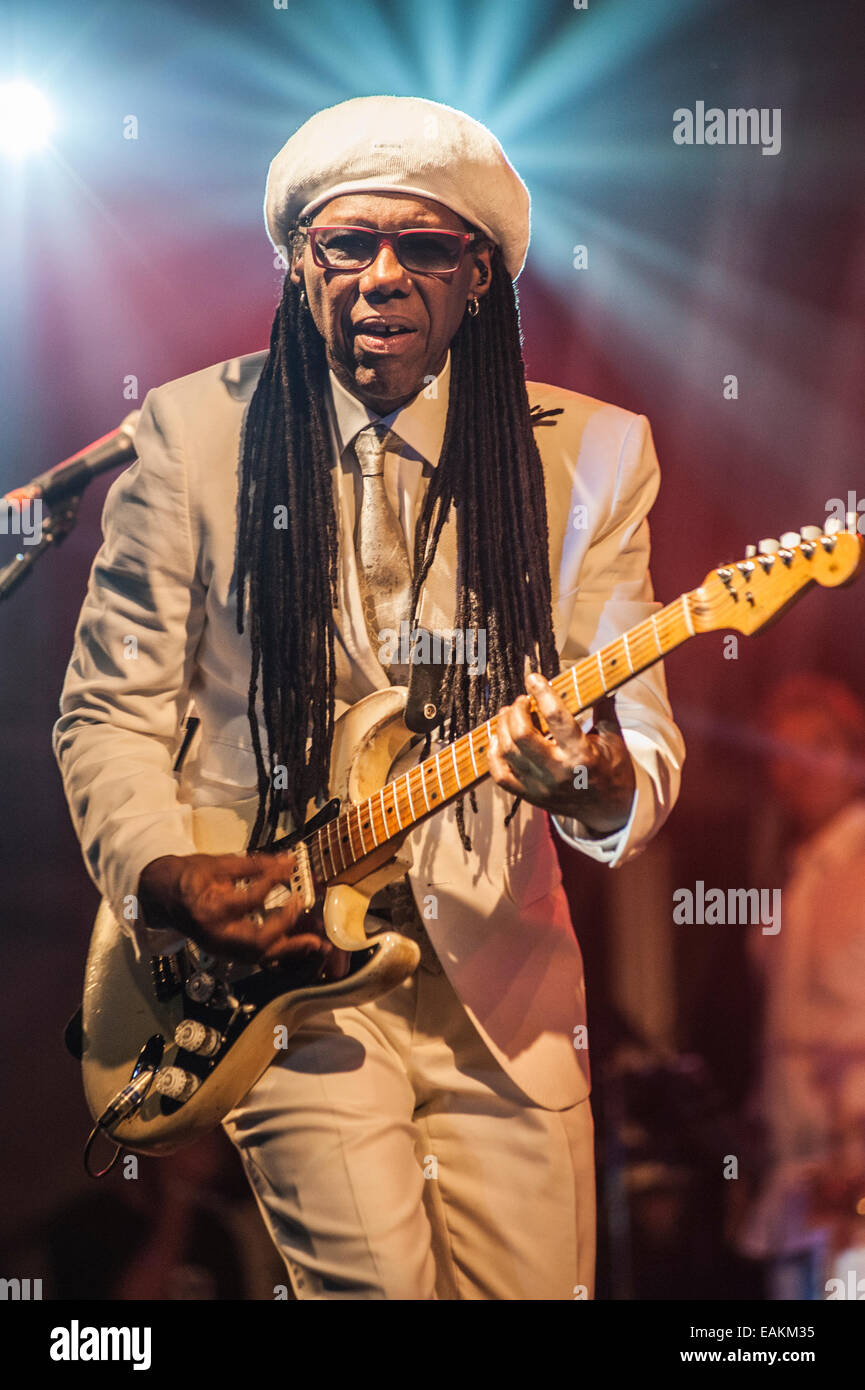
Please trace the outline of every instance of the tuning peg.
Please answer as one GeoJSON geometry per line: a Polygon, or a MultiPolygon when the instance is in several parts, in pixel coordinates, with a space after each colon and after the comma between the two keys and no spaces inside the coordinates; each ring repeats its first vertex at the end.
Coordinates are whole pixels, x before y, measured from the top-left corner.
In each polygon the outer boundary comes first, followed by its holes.
{"type": "Polygon", "coordinates": [[[755,557],[757,553],[757,547],[753,544],[748,544],[745,548],[745,555],[746,559],[751,559],[755,557]]]}
{"type": "Polygon", "coordinates": [[[782,534],[780,539],[782,548],[790,548],[798,546],[800,542],[800,533],[791,531],[782,534]]]}
{"type": "Polygon", "coordinates": [[[837,517],[830,517],[827,521],[824,530],[825,535],[830,536],[844,530],[840,521],[837,517]]]}
{"type": "Polygon", "coordinates": [[[758,542],[758,553],[762,555],[771,555],[776,553],[779,548],[779,543],[777,539],[763,539],[758,542]]]}
{"type": "Polygon", "coordinates": [[[801,535],[803,540],[810,541],[817,541],[823,533],[821,528],[813,525],[809,525],[801,527],[801,535]]]}

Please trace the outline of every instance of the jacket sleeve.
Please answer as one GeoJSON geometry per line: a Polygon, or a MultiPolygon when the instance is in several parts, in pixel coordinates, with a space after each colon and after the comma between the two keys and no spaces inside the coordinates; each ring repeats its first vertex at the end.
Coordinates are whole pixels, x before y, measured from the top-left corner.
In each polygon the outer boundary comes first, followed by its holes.
{"type": "Polygon", "coordinates": [[[178,941],[173,933],[150,931],[137,921],[137,885],[142,868],[157,856],[195,852],[190,807],[180,803],[172,768],[181,723],[188,709],[191,673],[204,621],[205,590],[197,570],[198,540],[190,514],[187,474],[178,415],[168,388],[147,395],[136,432],[137,461],[112,484],[103,511],[103,542],[93,564],[60,701],[61,716],[54,728],[53,743],[74,825],[89,874],[125,930],[151,950],[167,949],[178,941]]]}
{"type": "MultiPolygon", "coordinates": [[[[647,418],[635,416],[623,439],[618,465],[616,487],[608,517],[599,529],[580,569],[578,593],[560,657],[563,670],[591,654],[658,610],[649,573],[650,542],[647,515],[657,495],[660,473],[647,418]]],[[[560,836],[592,858],[614,867],[638,854],[664,823],[677,798],[685,749],[681,734],[672,719],[662,663],[658,663],[622,686],[615,695],[616,714],[635,769],[636,785],[629,820],[620,830],[603,838],[593,838],[577,818],[551,817],[560,836]]]]}

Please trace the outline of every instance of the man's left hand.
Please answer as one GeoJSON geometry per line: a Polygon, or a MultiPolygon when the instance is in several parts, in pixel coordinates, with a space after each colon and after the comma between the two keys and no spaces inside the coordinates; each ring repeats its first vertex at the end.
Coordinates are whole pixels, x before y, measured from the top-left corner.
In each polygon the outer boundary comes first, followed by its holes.
{"type": "Polygon", "coordinates": [[[529,695],[521,696],[512,704],[499,712],[495,736],[489,746],[490,777],[501,787],[554,815],[577,818],[591,833],[602,837],[621,829],[628,821],[636,784],[633,763],[617,725],[603,721],[586,735],[544,676],[530,675],[526,681],[531,696],[550,729],[551,739],[544,736],[533,721],[529,695]]]}

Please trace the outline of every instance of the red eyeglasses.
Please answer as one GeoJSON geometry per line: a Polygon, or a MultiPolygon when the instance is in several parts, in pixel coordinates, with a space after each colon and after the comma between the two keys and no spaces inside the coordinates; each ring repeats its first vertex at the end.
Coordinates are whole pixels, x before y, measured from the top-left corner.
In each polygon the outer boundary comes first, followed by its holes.
{"type": "Polygon", "coordinates": [[[383,242],[390,246],[402,266],[410,272],[433,275],[446,275],[460,268],[467,246],[480,239],[476,233],[424,228],[407,229],[394,232],[384,232],[374,228],[353,226],[317,226],[307,228],[313,260],[321,268],[338,271],[353,272],[365,269],[376,260],[383,242]]]}

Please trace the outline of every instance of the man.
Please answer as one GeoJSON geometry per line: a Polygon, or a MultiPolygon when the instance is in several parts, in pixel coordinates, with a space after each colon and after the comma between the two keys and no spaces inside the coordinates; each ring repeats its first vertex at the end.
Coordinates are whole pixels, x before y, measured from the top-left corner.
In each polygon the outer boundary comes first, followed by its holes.
{"type": "Polygon", "coordinates": [[[258,796],[253,846],[270,841],[326,791],[334,715],[409,675],[386,635],[410,625],[484,636],[485,663],[448,665],[437,700],[440,733],[452,740],[498,712],[488,782],[411,834],[410,892],[389,895],[395,922],[420,945],[421,966],[404,985],[374,1004],[322,1014],[302,1028],[226,1122],[299,1298],[562,1298],[591,1296],[594,1271],[594,1188],[582,970],[545,811],[564,837],[595,858],[615,865],[639,850],[663,822],[675,799],[683,753],[659,666],[629,683],[618,700],[620,723],[584,733],[546,679],[653,612],[646,515],[658,488],[658,470],[646,419],[546,385],[526,391],[513,286],[528,249],[529,194],[488,130],[461,113],[425,100],[371,96],[321,111],[294,134],[270,166],[265,207],[268,231],[290,264],[268,352],[211,368],[149,393],[136,437],[140,461],[114,485],[62,702],[55,744],[89,870],[112,905],[138,900],[140,949],[168,949],[186,934],[212,951],[263,964],[319,952],[323,971],[341,969],[295,902],[268,911],[268,896],[292,859],[197,854],[191,807],[258,796]],[[170,767],[190,697],[202,727],[178,782],[170,767]],[[534,725],[525,691],[526,666],[540,674],[529,686],[553,738],[534,725]],[[131,636],[137,659],[122,659],[131,636]]]}
{"type": "Polygon", "coordinates": [[[840,681],[815,672],[799,672],[770,689],[760,723],[767,736],[767,768],[780,834],[774,863],[786,859],[782,930],[775,935],[754,934],[751,957],[763,978],[765,1001],[760,1075],[747,1109],[764,1131],[764,1163],[760,1186],[740,1231],[742,1253],[766,1261],[768,1298],[778,1300],[826,1298],[831,1274],[840,1274],[845,1292],[847,1270],[863,1263],[865,1242],[856,1205],[865,1185],[865,783],[865,707],[859,695],[840,681]]]}

